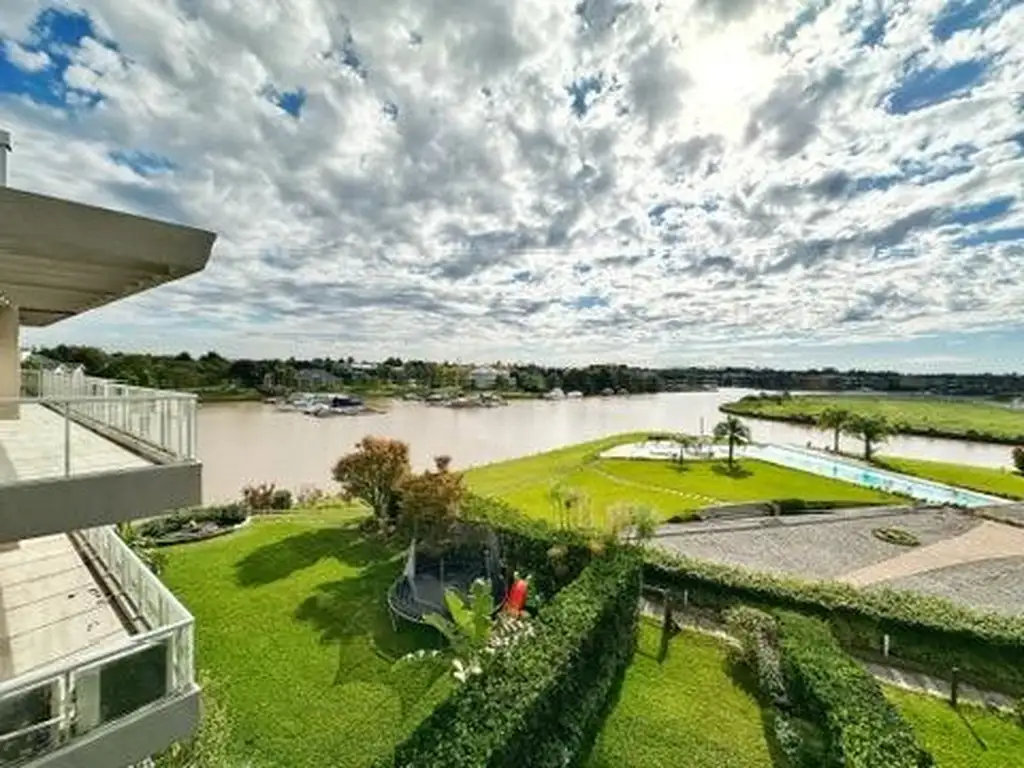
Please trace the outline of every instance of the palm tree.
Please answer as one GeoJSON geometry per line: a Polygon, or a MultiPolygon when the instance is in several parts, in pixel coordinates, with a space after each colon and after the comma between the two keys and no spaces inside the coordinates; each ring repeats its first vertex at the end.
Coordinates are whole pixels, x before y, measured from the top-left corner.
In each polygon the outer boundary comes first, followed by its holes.
{"type": "Polygon", "coordinates": [[[845,409],[837,407],[828,407],[819,414],[817,421],[818,426],[822,429],[827,430],[832,430],[834,438],[833,447],[834,452],[838,454],[840,445],[840,435],[843,429],[853,416],[851,412],[845,409]]]}
{"type": "Polygon", "coordinates": [[[847,433],[863,440],[864,446],[864,460],[871,462],[873,455],[873,451],[875,444],[885,441],[894,431],[891,425],[883,416],[854,416],[849,420],[844,428],[847,433]]]}
{"type": "Polygon", "coordinates": [[[672,439],[678,446],[679,452],[677,459],[679,463],[683,463],[687,451],[692,449],[699,439],[694,436],[684,433],[680,433],[673,436],[672,439]]]}
{"type": "Polygon", "coordinates": [[[751,434],[747,425],[734,416],[729,416],[723,421],[714,426],[713,435],[716,441],[723,442],[728,442],[728,463],[731,468],[734,463],[734,449],[736,445],[744,445],[750,442],[751,434]]]}

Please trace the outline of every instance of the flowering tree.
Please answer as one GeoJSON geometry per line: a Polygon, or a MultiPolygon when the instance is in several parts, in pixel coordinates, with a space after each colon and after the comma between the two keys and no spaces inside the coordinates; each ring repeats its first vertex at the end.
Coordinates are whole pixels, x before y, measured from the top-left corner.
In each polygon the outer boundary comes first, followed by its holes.
{"type": "Polygon", "coordinates": [[[332,476],[341,486],[346,499],[360,499],[370,507],[381,526],[394,523],[399,511],[401,487],[411,472],[408,444],[400,441],[387,438],[367,436],[355,445],[356,450],[340,458],[333,468],[332,476]]]}

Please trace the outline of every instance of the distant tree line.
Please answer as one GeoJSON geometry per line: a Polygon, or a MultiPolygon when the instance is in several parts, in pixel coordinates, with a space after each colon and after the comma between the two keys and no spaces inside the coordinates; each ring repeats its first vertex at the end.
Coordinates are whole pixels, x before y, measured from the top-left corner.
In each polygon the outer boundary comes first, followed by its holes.
{"type": "MultiPolygon", "coordinates": [[[[267,394],[296,389],[306,381],[302,372],[320,371],[330,375],[332,387],[417,386],[430,389],[469,388],[471,365],[391,357],[374,363],[360,363],[351,358],[229,359],[213,351],[195,357],[186,352],[175,355],[108,352],[95,347],[60,345],[38,351],[37,355],[58,362],[82,365],[87,373],[140,386],[196,391],[245,390],[267,394]]],[[[763,390],[848,391],[862,389],[880,392],[1012,398],[1024,394],[1024,374],[968,374],[920,375],[858,370],[841,371],[831,368],[796,371],[762,368],[729,367],[725,368],[698,367],[655,369],[609,364],[569,367],[498,363],[494,365],[502,372],[495,383],[496,389],[540,393],[556,388],[591,395],[607,390],[646,393],[720,387],[736,387],[763,390]]]]}

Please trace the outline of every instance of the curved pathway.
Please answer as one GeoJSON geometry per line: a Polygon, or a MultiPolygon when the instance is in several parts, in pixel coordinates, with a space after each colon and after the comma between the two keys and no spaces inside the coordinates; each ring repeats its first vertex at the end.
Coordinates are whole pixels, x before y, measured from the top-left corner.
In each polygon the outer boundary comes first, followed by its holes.
{"type": "Polygon", "coordinates": [[[1024,557],[1024,529],[989,521],[985,522],[960,535],[925,546],[913,548],[893,558],[852,571],[840,577],[839,580],[858,586],[863,586],[892,580],[951,566],[1009,557],[1024,557]]]}
{"type": "Polygon", "coordinates": [[[586,467],[587,471],[597,474],[603,478],[618,484],[670,494],[708,504],[722,504],[721,500],[699,494],[647,483],[643,483],[618,476],[592,465],[586,467]]]}

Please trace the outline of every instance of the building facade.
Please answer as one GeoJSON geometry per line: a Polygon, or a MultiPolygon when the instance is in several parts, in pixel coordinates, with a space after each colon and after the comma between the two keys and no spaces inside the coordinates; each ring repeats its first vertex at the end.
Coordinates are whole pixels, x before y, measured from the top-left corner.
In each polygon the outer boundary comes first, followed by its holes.
{"type": "Polygon", "coordinates": [[[201,504],[201,466],[196,457],[196,398],[190,394],[135,387],[88,376],[83,370],[62,367],[22,369],[19,342],[22,327],[46,326],[158,285],[201,271],[209,260],[215,234],[11,189],[0,180],[0,765],[39,768],[121,768],[137,764],[195,731],[199,716],[199,692],[194,673],[194,618],[116,533],[115,524],[201,504]]]}

